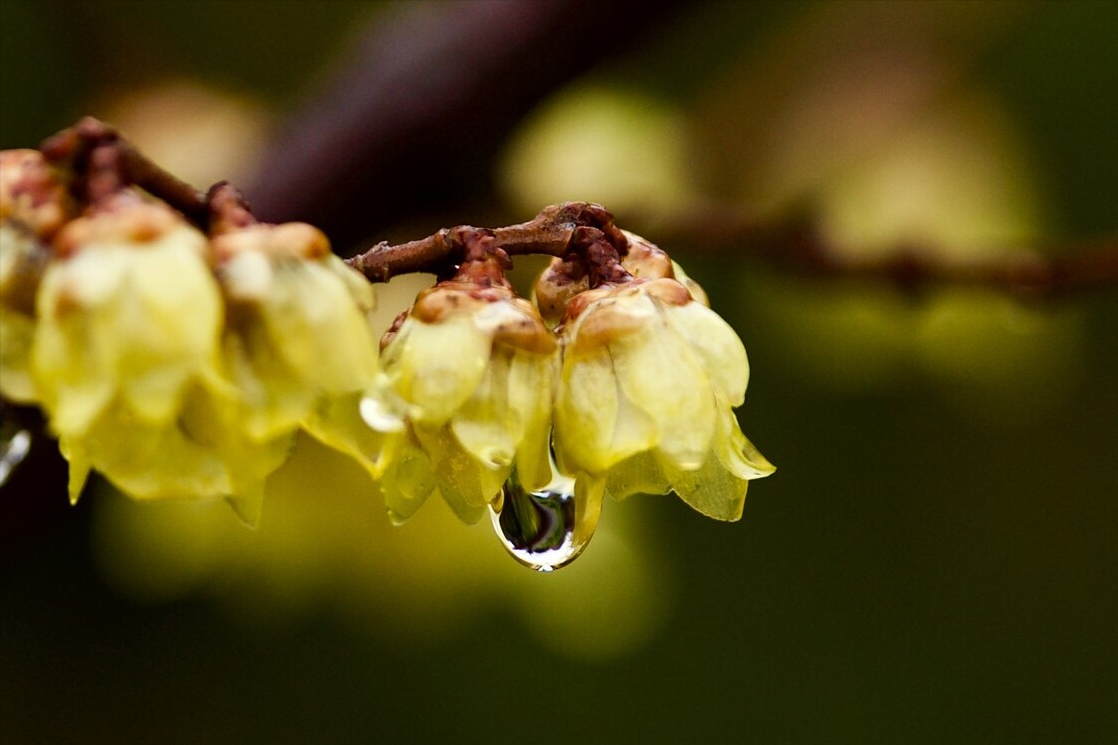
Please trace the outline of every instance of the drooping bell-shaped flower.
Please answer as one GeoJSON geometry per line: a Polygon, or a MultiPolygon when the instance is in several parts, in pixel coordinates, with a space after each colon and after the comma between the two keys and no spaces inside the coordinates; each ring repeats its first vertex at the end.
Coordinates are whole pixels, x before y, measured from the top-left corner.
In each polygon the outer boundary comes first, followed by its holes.
{"type": "Polygon", "coordinates": [[[605,480],[608,492],[619,498],[636,492],[661,493],[672,491],[697,510],[715,518],[730,520],[740,517],[748,480],[770,474],[774,469],[743,436],[732,410],[743,402],[749,371],[744,346],[731,327],[704,304],[695,300],[685,284],[675,278],[675,267],[665,254],[641,239],[629,236],[631,255],[623,264],[631,278],[607,283],[572,296],[563,306],[564,316],[560,331],[562,366],[555,407],[555,447],[561,469],[605,480]]]}
{"type": "Polygon", "coordinates": [[[385,438],[377,436],[363,423],[359,411],[362,400],[374,395],[377,372],[377,340],[368,319],[375,303],[371,285],[330,251],[328,240],[318,229],[303,223],[272,225],[254,223],[238,226],[223,226],[212,241],[216,273],[227,304],[227,319],[221,342],[225,369],[243,404],[243,412],[238,425],[252,441],[263,441],[305,429],[319,439],[357,459],[376,477],[384,466],[385,438]]]}
{"type": "Polygon", "coordinates": [[[436,489],[463,520],[476,521],[498,494],[515,466],[520,482],[530,489],[543,488],[552,478],[549,456],[550,407],[557,359],[557,344],[532,304],[517,296],[502,274],[507,258],[496,254],[465,262],[456,277],[421,292],[412,308],[386,337],[382,354],[383,368],[393,390],[406,404],[409,434],[381,483],[391,515],[398,521],[406,520],[436,489]]]}
{"type": "Polygon", "coordinates": [[[237,402],[218,370],[219,341],[224,317],[221,295],[210,269],[206,237],[165,204],[143,198],[136,192],[124,189],[96,202],[88,214],[69,222],[55,237],[53,258],[47,266],[36,299],[37,324],[31,350],[31,375],[38,395],[71,466],[71,499],[76,500],[89,471],[95,468],[130,496],[141,499],[230,497],[249,517],[258,508],[263,479],[286,459],[291,438],[252,442],[239,434],[237,402]]]}
{"type": "Polygon", "coordinates": [[[223,315],[220,293],[207,264],[207,241],[201,233],[164,204],[142,199],[136,192],[122,191],[96,205],[89,214],[68,223],[55,239],[55,255],[44,274],[37,298],[39,323],[32,352],[31,372],[54,431],[61,435],[82,437],[108,406],[125,405],[137,420],[163,426],[180,412],[187,389],[196,379],[214,379],[217,346],[223,315]]]}
{"type": "Polygon", "coordinates": [[[60,449],[70,464],[70,499],[76,502],[90,470],[97,470],[128,496],[143,500],[172,499],[205,500],[225,498],[248,525],[256,525],[261,510],[265,479],[288,459],[295,442],[291,435],[256,442],[247,437],[239,427],[240,404],[227,390],[196,382],[187,388],[181,407],[170,422],[156,423],[141,419],[126,404],[107,407],[82,436],[60,436],[60,449]]]}

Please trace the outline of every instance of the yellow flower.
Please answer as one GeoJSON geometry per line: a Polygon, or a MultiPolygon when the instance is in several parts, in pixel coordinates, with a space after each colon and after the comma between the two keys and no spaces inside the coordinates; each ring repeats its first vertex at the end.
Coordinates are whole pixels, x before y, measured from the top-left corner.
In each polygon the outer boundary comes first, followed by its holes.
{"type": "Polygon", "coordinates": [[[255,224],[227,232],[212,239],[217,275],[229,307],[222,345],[227,372],[245,406],[239,425],[251,440],[263,440],[295,432],[301,426],[322,441],[356,458],[376,477],[384,467],[385,441],[366,426],[358,413],[362,399],[374,395],[377,370],[377,340],[368,320],[375,304],[371,285],[330,251],[326,237],[314,227],[299,222],[280,225],[255,224]]]}
{"type": "Polygon", "coordinates": [[[38,318],[31,351],[31,371],[35,387],[71,467],[71,499],[76,501],[90,469],[98,470],[129,495],[141,499],[230,497],[249,518],[258,508],[264,477],[282,463],[290,447],[291,437],[252,443],[238,434],[236,403],[216,368],[224,313],[219,290],[208,264],[208,245],[204,236],[163,203],[144,201],[136,192],[122,191],[97,204],[90,214],[67,223],[54,240],[55,254],[44,273],[35,304],[38,318]]]}
{"type": "Polygon", "coordinates": [[[619,498],[636,492],[663,493],[674,490],[687,504],[714,518],[730,520],[740,517],[748,480],[770,474],[774,469],[742,435],[732,409],[742,403],[748,379],[748,364],[744,347],[732,328],[714,312],[694,299],[683,283],[663,275],[671,270],[656,257],[644,257],[661,267],[648,272],[651,277],[585,291],[568,302],[561,332],[562,366],[555,408],[555,447],[561,470],[605,480],[608,492],[619,498]]]}
{"type": "Polygon", "coordinates": [[[388,336],[381,361],[394,392],[406,403],[409,435],[381,483],[391,515],[399,522],[408,518],[432,492],[437,490],[463,520],[474,522],[497,496],[515,466],[521,483],[530,489],[542,488],[552,477],[549,455],[550,406],[554,382],[557,345],[535,308],[507,287],[454,279],[423,291],[408,314],[388,336]]]}
{"type": "Polygon", "coordinates": [[[90,469],[100,471],[121,491],[136,499],[175,499],[208,500],[226,498],[245,522],[254,526],[260,514],[265,478],[285,462],[294,446],[294,436],[277,437],[261,442],[248,439],[238,425],[239,403],[227,393],[196,383],[187,387],[181,408],[170,422],[158,424],[141,419],[126,405],[109,406],[92,424],[84,436],[60,436],[60,448],[70,463],[70,499],[76,503],[90,469]]]}
{"type": "Polygon", "coordinates": [[[31,357],[32,374],[54,430],[61,435],[81,437],[104,410],[118,401],[142,421],[161,426],[173,420],[193,379],[214,377],[218,335],[223,318],[220,295],[206,262],[207,244],[204,236],[163,204],[143,201],[134,193],[123,192],[97,208],[93,213],[68,223],[55,240],[55,257],[45,271],[37,299],[39,322],[31,357]]]}
{"type": "Polygon", "coordinates": [[[0,151],[0,394],[13,401],[30,404],[37,399],[30,373],[30,351],[36,325],[34,299],[50,252],[48,241],[70,216],[72,205],[63,184],[38,151],[28,150],[0,151]]]}

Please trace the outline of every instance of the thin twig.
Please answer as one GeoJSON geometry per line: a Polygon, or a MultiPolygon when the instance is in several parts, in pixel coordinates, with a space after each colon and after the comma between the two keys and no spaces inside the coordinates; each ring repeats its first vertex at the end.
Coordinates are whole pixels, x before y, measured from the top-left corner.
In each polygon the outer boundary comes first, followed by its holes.
{"type": "MultiPolygon", "coordinates": [[[[659,243],[759,259],[782,271],[805,276],[837,278],[861,278],[892,282],[902,289],[913,292],[934,285],[976,286],[1004,291],[1024,299],[1053,298],[1099,290],[1118,289],[1118,238],[1110,237],[1043,253],[1033,250],[1021,250],[990,259],[962,262],[936,258],[942,254],[927,247],[903,243],[866,260],[833,244],[809,219],[758,223],[723,211],[704,213],[659,226],[656,237],[659,243]]],[[[509,256],[539,254],[563,257],[575,248],[590,246],[600,235],[624,253],[624,238],[613,223],[612,215],[601,206],[585,203],[564,203],[546,208],[532,221],[491,230],[494,240],[509,256]]],[[[373,282],[384,282],[400,274],[421,271],[439,273],[460,259],[462,236],[471,226],[444,229],[427,238],[398,245],[383,242],[347,262],[373,282]]]]}
{"type": "MultiPolygon", "coordinates": [[[[592,203],[571,202],[553,205],[544,209],[533,220],[519,224],[487,230],[496,244],[510,256],[535,254],[563,257],[577,246],[588,245],[595,240],[605,240],[619,250],[624,250],[626,238],[614,225],[612,213],[600,206],[592,203]]],[[[452,228],[445,228],[426,238],[397,245],[380,242],[364,253],[351,258],[346,261],[372,282],[385,282],[395,276],[415,272],[443,273],[448,265],[460,261],[465,236],[478,229],[471,226],[459,226],[452,228]]]]}

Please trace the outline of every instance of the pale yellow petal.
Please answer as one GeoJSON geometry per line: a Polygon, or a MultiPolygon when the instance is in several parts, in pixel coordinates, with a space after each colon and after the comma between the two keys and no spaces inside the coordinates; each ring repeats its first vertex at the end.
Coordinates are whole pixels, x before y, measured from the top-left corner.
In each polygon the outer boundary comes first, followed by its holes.
{"type": "Polygon", "coordinates": [[[468,525],[476,524],[486,513],[488,507],[480,506],[470,503],[456,485],[441,482],[438,492],[454,513],[462,522],[468,525]]]}
{"type": "Polygon", "coordinates": [[[511,410],[520,412],[522,420],[521,434],[516,457],[516,465],[521,483],[532,491],[542,487],[551,479],[550,445],[552,426],[552,408],[558,360],[556,355],[542,356],[524,352],[517,352],[510,370],[509,405],[511,410]]]}
{"type": "Polygon", "coordinates": [[[508,466],[512,464],[523,432],[523,413],[510,405],[509,396],[512,355],[509,349],[494,353],[479,384],[469,399],[453,416],[450,423],[451,430],[464,449],[487,465],[494,467],[508,466]]]}
{"type": "Polygon", "coordinates": [[[620,388],[609,351],[604,349],[597,354],[565,357],[555,407],[555,446],[562,467],[600,475],[617,463],[634,454],[655,446],[657,434],[655,422],[649,415],[630,401],[620,388]]]}
{"type": "Polygon", "coordinates": [[[222,345],[226,368],[244,408],[238,424],[253,440],[262,440],[294,431],[314,404],[314,391],[301,379],[295,375],[276,351],[265,335],[261,324],[249,322],[225,333],[222,345]]]}
{"type": "Polygon", "coordinates": [[[610,347],[616,375],[626,396],[656,422],[656,447],[682,468],[697,468],[706,457],[715,430],[716,402],[705,370],[692,349],[659,317],[642,332],[614,342],[610,347]]]}
{"type": "Polygon", "coordinates": [[[271,294],[261,305],[261,318],[268,339],[296,376],[309,387],[332,393],[356,390],[367,383],[376,366],[375,340],[365,315],[355,302],[343,281],[326,267],[313,262],[285,262],[278,267],[271,294]]]}
{"type": "Polygon", "coordinates": [[[75,444],[68,438],[64,436],[59,438],[59,450],[69,464],[68,494],[71,505],[76,505],[79,500],[91,470],[91,465],[87,454],[79,442],[75,444]]]}
{"type": "Polygon", "coordinates": [[[104,307],[114,316],[97,330],[101,338],[112,334],[120,343],[116,367],[125,399],[140,417],[158,423],[168,422],[180,407],[183,391],[188,382],[215,359],[223,313],[217,285],[203,259],[196,230],[184,229],[166,236],[159,244],[131,250],[126,280],[117,291],[121,294],[104,307]]]}
{"type": "Polygon", "coordinates": [[[645,451],[624,460],[609,470],[606,479],[606,492],[618,500],[637,493],[648,494],[666,494],[672,490],[672,485],[664,474],[654,451],[645,451]]]}
{"type": "Polygon", "coordinates": [[[396,524],[403,524],[420,508],[436,488],[436,481],[431,463],[425,453],[409,438],[403,438],[399,449],[383,477],[377,484],[384,498],[390,519],[396,524]]]}
{"type": "Polygon", "coordinates": [[[324,397],[302,424],[307,432],[323,443],[353,458],[375,479],[382,476],[400,445],[403,435],[401,431],[388,432],[371,428],[364,419],[361,408],[365,401],[365,393],[356,393],[343,396],[324,397]]]}
{"type": "Polygon", "coordinates": [[[439,490],[462,519],[476,520],[482,515],[473,508],[484,508],[497,496],[512,470],[512,466],[492,467],[480,461],[464,450],[449,432],[444,430],[447,443],[441,454],[433,463],[439,490]]]}
{"type": "Polygon", "coordinates": [[[669,461],[661,459],[660,465],[672,484],[673,489],[684,502],[704,515],[721,520],[734,521],[741,517],[749,480],[738,477],[724,466],[713,452],[700,469],[694,470],[680,469],[669,461]]]}
{"type": "Polygon", "coordinates": [[[490,336],[476,327],[468,317],[453,317],[438,323],[426,324],[409,317],[404,326],[411,326],[407,334],[399,334],[389,346],[396,349],[385,355],[384,368],[397,390],[414,408],[413,418],[424,423],[438,425],[446,422],[471,396],[481,381],[489,360],[491,344],[490,336]]]}
{"type": "Polygon", "coordinates": [[[36,325],[35,320],[30,316],[14,311],[7,310],[0,306],[0,394],[11,401],[21,403],[32,403],[38,400],[30,369],[30,356],[36,325]]]}
{"type": "Polygon", "coordinates": [[[732,327],[712,310],[693,301],[683,306],[665,306],[664,313],[668,322],[699,356],[706,371],[721,398],[734,407],[742,405],[749,377],[749,367],[745,347],[732,327]]]}
{"type": "Polygon", "coordinates": [[[743,434],[732,411],[725,411],[720,421],[716,445],[717,455],[723,465],[740,478],[749,479],[762,478],[772,474],[776,469],[743,434]]]}
{"type": "Polygon", "coordinates": [[[706,307],[710,307],[709,299],[702,287],[685,272],[682,266],[673,260],[672,262],[673,272],[675,279],[687,288],[694,301],[706,307]]]}

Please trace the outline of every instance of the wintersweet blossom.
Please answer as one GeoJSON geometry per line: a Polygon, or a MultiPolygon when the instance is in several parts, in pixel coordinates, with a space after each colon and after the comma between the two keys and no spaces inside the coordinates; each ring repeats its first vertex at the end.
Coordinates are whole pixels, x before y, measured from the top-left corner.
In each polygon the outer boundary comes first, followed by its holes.
{"type": "Polygon", "coordinates": [[[733,329],[709,308],[705,294],[666,253],[638,236],[618,229],[604,207],[585,203],[554,204],[528,223],[492,230],[460,226],[402,246],[380,245],[346,263],[333,254],[324,233],[305,223],[260,224],[235,189],[223,182],[203,195],[150,164],[106,125],[87,119],[45,143],[43,150],[0,153],[0,391],[6,401],[39,405],[70,466],[70,497],[76,501],[91,471],[98,472],[135,499],[228,499],[246,522],[256,523],[267,480],[290,456],[302,432],[359,461],[383,495],[391,519],[402,523],[436,492],[469,523],[488,512],[505,547],[522,563],[547,572],[576,558],[595,531],[604,495],[673,491],[707,516],[730,520],[740,516],[748,482],[775,470],[742,434],[733,410],[743,403],[749,371],[745,350],[733,329]],[[430,268],[445,278],[421,293],[378,343],[372,326],[373,280],[430,268]],[[520,298],[506,277],[511,255],[538,252],[558,256],[537,282],[532,300],[520,298]]]}
{"type": "Polygon", "coordinates": [[[88,215],[69,222],[55,239],[55,257],[46,268],[37,298],[38,326],[31,357],[32,375],[54,430],[61,435],[82,436],[106,408],[123,403],[138,420],[160,425],[171,420],[180,409],[188,387],[197,379],[214,378],[218,336],[222,321],[222,306],[219,291],[206,263],[206,237],[161,203],[143,201],[135,192],[122,192],[88,215]]]}
{"type": "Polygon", "coordinates": [[[629,263],[637,277],[621,284],[608,284],[576,294],[565,305],[560,334],[562,366],[555,407],[555,446],[561,469],[605,480],[609,493],[618,498],[637,492],[660,493],[674,491],[694,509],[717,519],[732,520],[740,518],[748,480],[770,474],[775,469],[743,436],[732,410],[743,402],[749,371],[745,348],[731,327],[708,307],[695,300],[664,255],[639,249],[629,263]]]}
{"type": "Polygon", "coordinates": [[[223,291],[227,312],[222,338],[223,366],[241,401],[242,412],[237,424],[252,441],[264,441],[305,429],[322,441],[356,458],[375,478],[382,472],[387,452],[385,438],[376,436],[360,419],[359,409],[362,399],[372,395],[377,379],[377,340],[369,321],[375,303],[371,285],[334,255],[324,234],[303,222],[278,225],[252,224],[223,232],[212,240],[216,276],[223,291]]]}
{"type": "Polygon", "coordinates": [[[219,341],[224,315],[221,295],[209,267],[207,238],[166,205],[142,198],[136,191],[124,190],[98,203],[89,213],[66,224],[53,240],[53,257],[46,267],[36,299],[37,324],[31,348],[31,374],[35,389],[71,466],[71,499],[76,499],[91,468],[98,470],[134,498],[228,497],[258,506],[263,478],[282,462],[291,443],[283,441],[251,442],[237,434],[235,402],[219,372],[219,341]]]}
{"type": "Polygon", "coordinates": [[[476,521],[496,497],[515,466],[520,482],[530,489],[543,488],[552,478],[549,456],[550,412],[558,345],[533,306],[501,282],[488,283],[461,276],[424,291],[396,329],[387,336],[381,363],[394,391],[406,404],[409,434],[381,482],[390,513],[396,521],[407,520],[431,493],[437,490],[463,520],[476,521]]]}

